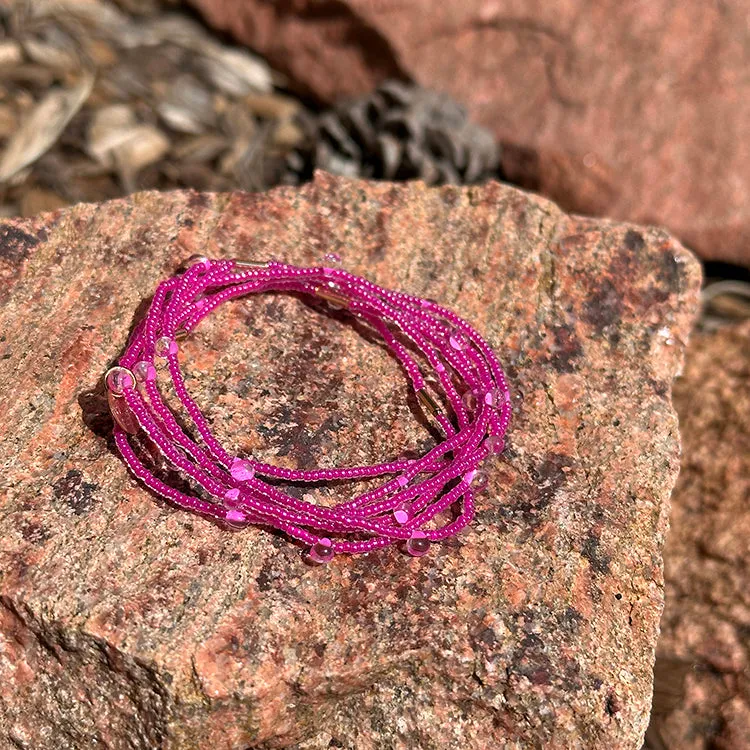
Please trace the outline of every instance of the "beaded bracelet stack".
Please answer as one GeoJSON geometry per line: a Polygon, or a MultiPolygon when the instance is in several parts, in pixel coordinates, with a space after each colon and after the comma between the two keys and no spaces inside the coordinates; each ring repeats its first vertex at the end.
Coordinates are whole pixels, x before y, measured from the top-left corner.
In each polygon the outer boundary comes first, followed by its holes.
{"type": "Polygon", "coordinates": [[[474,516],[474,494],[487,486],[487,475],[479,466],[490,456],[501,453],[510,417],[510,397],[504,373],[490,346],[465,320],[436,302],[378,286],[341,268],[337,256],[328,255],[320,266],[301,267],[277,261],[260,262],[193,257],[181,272],[159,284],[147,313],[134,330],[122,358],[105,376],[116,444],[128,468],[144,485],[176,506],[214,518],[236,529],[251,524],[275,528],[308,547],[308,561],[327,563],[338,553],[364,553],[396,543],[412,556],[426,555],[431,544],[458,533],[474,516]],[[402,458],[373,465],[331,469],[291,470],[227,452],[212,434],[209,423],[188,392],[180,370],[178,342],[218,306],[231,299],[268,290],[313,296],[338,310],[344,309],[377,332],[402,366],[424,411],[433,419],[444,439],[418,460],[402,458]],[[368,479],[384,477],[381,485],[329,509],[292,496],[281,489],[278,481],[307,482],[368,479]],[[130,442],[136,433],[189,482],[190,494],[168,484],[145,464],[130,442]],[[167,406],[160,390],[156,361],[164,364],[176,395],[193,424],[191,435],[167,406]],[[434,374],[426,378],[423,369],[429,367],[434,374]]]}

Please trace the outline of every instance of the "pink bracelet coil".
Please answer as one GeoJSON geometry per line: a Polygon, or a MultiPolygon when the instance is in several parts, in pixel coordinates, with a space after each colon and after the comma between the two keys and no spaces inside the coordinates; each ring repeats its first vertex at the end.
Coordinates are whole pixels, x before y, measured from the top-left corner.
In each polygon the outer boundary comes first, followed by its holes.
{"type": "Polygon", "coordinates": [[[502,368],[488,343],[463,319],[435,302],[384,288],[335,266],[336,256],[326,256],[324,266],[300,267],[277,261],[260,262],[193,257],[184,271],[160,283],[145,317],[138,323],[117,366],[104,376],[114,422],[114,440],[127,466],[145,486],[179,507],[217,519],[236,529],[251,524],[275,528],[308,547],[308,560],[318,563],[329,562],[336,553],[362,553],[397,543],[413,556],[425,555],[432,543],[456,534],[473,519],[475,494],[487,485],[487,474],[479,467],[486,458],[502,452],[511,411],[510,395],[502,368]],[[187,391],[178,361],[179,341],[225,301],[266,290],[315,296],[335,309],[345,309],[379,333],[410,379],[422,409],[434,420],[444,439],[419,459],[399,459],[374,465],[331,469],[291,470],[227,452],[212,434],[208,422],[187,391]],[[265,479],[293,482],[353,481],[384,476],[383,484],[329,509],[292,496],[265,479]],[[188,482],[191,495],[167,484],[144,463],[131,441],[137,435],[188,482]],[[193,425],[195,437],[179,422],[161,395],[155,360],[163,359],[175,392],[193,425]],[[423,368],[435,373],[426,380],[423,368]]]}

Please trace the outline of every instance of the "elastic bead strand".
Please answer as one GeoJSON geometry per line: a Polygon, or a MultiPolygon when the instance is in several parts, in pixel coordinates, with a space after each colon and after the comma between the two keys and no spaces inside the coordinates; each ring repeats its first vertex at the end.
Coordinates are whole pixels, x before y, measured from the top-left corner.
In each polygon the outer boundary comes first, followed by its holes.
{"type": "Polygon", "coordinates": [[[147,488],[181,508],[226,522],[232,528],[256,525],[275,528],[311,549],[308,559],[320,565],[340,554],[362,554],[397,543],[416,558],[427,553],[431,544],[460,532],[473,519],[481,462],[502,451],[511,410],[509,389],[502,368],[490,346],[467,321],[435,302],[383,287],[351,274],[329,259],[329,265],[300,267],[278,261],[213,260],[197,256],[182,272],[158,284],[146,315],[135,327],[125,350],[108,383],[119,420],[114,429],[115,443],[129,469],[147,488]],[[422,457],[412,460],[389,460],[367,466],[298,470],[236,457],[214,437],[209,423],[188,391],[180,367],[179,344],[200,322],[228,300],[269,291],[306,295],[358,318],[380,336],[404,371],[424,411],[442,433],[442,440],[422,457]],[[371,479],[382,477],[382,484],[329,508],[295,497],[267,481],[310,482],[371,479]],[[190,494],[167,484],[139,458],[131,442],[142,432],[158,464],[165,460],[190,481],[190,494]],[[177,418],[163,398],[154,358],[162,363],[189,421],[177,418]],[[136,366],[137,377],[119,375],[136,366]]]}

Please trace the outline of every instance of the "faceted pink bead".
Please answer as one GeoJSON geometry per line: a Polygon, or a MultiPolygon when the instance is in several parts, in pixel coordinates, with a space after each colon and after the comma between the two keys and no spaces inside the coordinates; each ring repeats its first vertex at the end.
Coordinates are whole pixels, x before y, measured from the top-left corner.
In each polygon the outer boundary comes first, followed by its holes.
{"type": "Polygon", "coordinates": [[[407,523],[409,519],[409,515],[407,511],[403,508],[397,508],[393,514],[395,519],[399,524],[403,524],[407,523]]]}
{"type": "Polygon", "coordinates": [[[244,459],[235,458],[230,467],[230,473],[233,478],[238,481],[251,481],[255,475],[255,470],[251,462],[244,459]]]}
{"type": "Polygon", "coordinates": [[[242,511],[238,509],[230,509],[225,516],[225,520],[228,525],[234,528],[238,528],[248,523],[249,520],[246,514],[242,511]]]}
{"type": "Polygon", "coordinates": [[[313,562],[321,564],[329,562],[333,559],[334,553],[331,540],[325,537],[319,539],[311,548],[308,554],[309,559],[313,562]]]}
{"type": "Polygon", "coordinates": [[[491,388],[484,393],[484,401],[486,405],[495,407],[499,406],[503,399],[503,392],[498,388],[491,388]]]}
{"type": "Polygon", "coordinates": [[[121,396],[126,388],[133,387],[134,383],[133,376],[128,369],[118,366],[110,369],[107,374],[106,379],[106,386],[109,392],[117,396],[121,396]]]}
{"type": "Polygon", "coordinates": [[[406,550],[410,555],[419,557],[425,555],[429,550],[430,546],[430,542],[425,533],[417,529],[406,543],[406,550]]]}
{"type": "Polygon", "coordinates": [[[461,351],[466,349],[469,345],[469,340],[465,334],[461,331],[455,330],[450,334],[449,338],[449,342],[452,347],[457,350],[461,351]]]}
{"type": "Polygon", "coordinates": [[[223,504],[225,508],[232,509],[237,509],[240,504],[240,491],[236,488],[229,488],[224,494],[223,499],[223,504]]]}
{"type": "Polygon", "coordinates": [[[409,483],[409,479],[408,479],[402,475],[401,475],[397,478],[397,482],[399,486],[404,487],[409,483]]]}
{"type": "Polygon", "coordinates": [[[117,422],[121,428],[130,434],[134,434],[138,432],[140,428],[139,422],[123,397],[116,395],[113,391],[108,391],[108,404],[113,417],[117,422]]]}
{"type": "Polygon", "coordinates": [[[502,453],[505,447],[505,441],[500,435],[490,435],[485,439],[484,444],[490,453],[496,455],[502,453]]]}
{"type": "Polygon", "coordinates": [[[155,343],[155,352],[158,357],[166,358],[170,354],[176,354],[178,350],[178,347],[176,342],[167,336],[161,336],[155,343]]]}
{"type": "Polygon", "coordinates": [[[143,360],[136,363],[133,368],[133,372],[137,381],[140,383],[152,382],[156,379],[157,373],[156,369],[152,363],[145,360],[143,360]]]}

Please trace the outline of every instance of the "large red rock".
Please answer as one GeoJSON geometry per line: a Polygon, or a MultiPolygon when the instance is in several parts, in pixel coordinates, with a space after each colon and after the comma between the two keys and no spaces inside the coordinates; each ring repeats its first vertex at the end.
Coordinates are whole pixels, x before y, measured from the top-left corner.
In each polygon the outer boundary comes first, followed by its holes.
{"type": "Polygon", "coordinates": [[[750,264],[750,0],[629,3],[618,0],[567,0],[563,2],[500,0],[413,0],[404,3],[381,0],[301,0],[276,4],[260,0],[191,0],[217,28],[228,30],[290,76],[293,83],[327,101],[368,91],[385,77],[405,77],[450,93],[468,106],[473,117],[515,148],[507,151],[505,167],[510,178],[537,189],[573,211],[664,225],[705,258],[750,264]]]}
{"type": "MultiPolygon", "coordinates": [[[[669,394],[697,302],[700,266],[666,232],[568,216],[549,202],[500,185],[461,189],[344,181],[319,174],[315,184],[263,194],[148,193],[0,225],[0,270],[4,279],[0,317],[0,454],[3,464],[0,524],[0,743],[37,750],[244,748],[598,748],[638,750],[648,721],[654,653],[663,601],[662,550],[671,491],[678,469],[678,432],[669,394]],[[295,545],[257,528],[234,533],[158,501],[133,480],[113,450],[100,378],[123,346],[135,312],[162,278],[194,251],[221,256],[279,257],[310,264],[327,251],[341,252],[348,267],[385,285],[440,299],[477,324],[509,369],[515,412],[505,457],[490,464],[491,482],[472,528],[418,560],[391,549],[311,569],[295,545]]],[[[291,467],[373,461],[431,443],[403,377],[387,353],[345,323],[280,294],[229,304],[181,344],[187,383],[226,444],[291,467]]],[[[353,489],[318,489],[322,503],[353,489]]]]}
{"type": "Polygon", "coordinates": [[[670,529],[665,555],[667,597],[657,654],[657,676],[653,718],[649,733],[653,747],[671,750],[748,750],[750,743],[750,542],[750,322],[711,334],[696,335],[689,347],[684,376],[675,385],[675,402],[680,418],[684,456],[681,473],[673,495],[670,529]]]}

